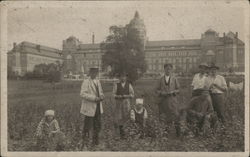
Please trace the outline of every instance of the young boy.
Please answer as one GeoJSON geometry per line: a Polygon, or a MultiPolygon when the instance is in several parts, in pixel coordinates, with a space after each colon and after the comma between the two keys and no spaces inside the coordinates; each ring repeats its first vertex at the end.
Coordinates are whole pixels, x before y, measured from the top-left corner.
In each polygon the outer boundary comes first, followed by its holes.
{"type": "Polygon", "coordinates": [[[148,117],[147,112],[147,111],[143,106],[143,99],[141,98],[137,98],[136,100],[135,107],[131,110],[130,114],[130,118],[131,120],[135,125],[137,131],[139,131],[138,133],[140,134],[140,138],[143,138],[146,133],[145,131],[146,127],[146,121],[148,117]]]}
{"type": "Polygon", "coordinates": [[[59,125],[57,121],[54,117],[55,116],[55,112],[52,110],[47,110],[45,113],[44,117],[43,117],[38,126],[36,131],[37,145],[37,149],[40,151],[45,151],[52,150],[61,151],[64,149],[64,145],[63,143],[64,139],[64,135],[60,130],[60,129],[59,125]]]}

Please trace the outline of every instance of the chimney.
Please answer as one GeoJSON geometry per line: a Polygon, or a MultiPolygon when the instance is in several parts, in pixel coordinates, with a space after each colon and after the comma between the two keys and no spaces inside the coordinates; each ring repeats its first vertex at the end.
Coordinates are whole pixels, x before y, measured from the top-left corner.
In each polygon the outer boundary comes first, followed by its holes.
{"type": "Polygon", "coordinates": [[[92,44],[96,43],[95,42],[95,36],[93,31],[92,38],[92,44]]]}
{"type": "Polygon", "coordinates": [[[16,44],[17,45],[15,41],[13,44],[13,48],[16,48],[16,44]]]}
{"type": "Polygon", "coordinates": [[[235,37],[238,38],[238,33],[237,31],[235,37]]]}
{"type": "Polygon", "coordinates": [[[225,31],[223,34],[223,37],[225,37],[225,31]]]}

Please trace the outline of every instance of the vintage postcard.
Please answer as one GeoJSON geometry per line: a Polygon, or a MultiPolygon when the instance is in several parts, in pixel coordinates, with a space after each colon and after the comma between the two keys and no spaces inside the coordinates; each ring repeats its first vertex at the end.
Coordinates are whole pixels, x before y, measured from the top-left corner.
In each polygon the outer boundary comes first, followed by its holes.
{"type": "Polygon", "coordinates": [[[249,156],[249,3],[245,1],[25,1],[1,2],[1,96],[1,157],[19,156],[156,156],[249,156]]]}

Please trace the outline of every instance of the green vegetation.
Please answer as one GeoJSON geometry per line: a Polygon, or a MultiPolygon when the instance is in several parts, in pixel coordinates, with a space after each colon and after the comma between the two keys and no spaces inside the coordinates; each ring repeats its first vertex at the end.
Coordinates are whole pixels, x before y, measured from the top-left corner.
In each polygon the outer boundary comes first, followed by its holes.
{"type": "MultiPolygon", "coordinates": [[[[136,96],[145,95],[145,106],[148,110],[149,118],[148,124],[151,137],[146,137],[140,140],[137,135],[132,135],[133,129],[129,123],[126,130],[130,132],[127,140],[116,140],[113,128],[113,120],[114,102],[111,97],[112,84],[103,84],[103,86],[106,97],[104,104],[104,113],[102,117],[102,121],[103,125],[101,135],[101,145],[93,150],[108,151],[244,151],[244,91],[229,91],[226,97],[226,104],[228,125],[224,128],[219,127],[216,132],[212,131],[206,136],[192,137],[188,136],[181,139],[175,137],[174,130],[169,133],[168,137],[164,137],[164,128],[158,120],[158,109],[155,94],[153,88],[155,80],[138,80],[135,84],[136,96]]],[[[80,135],[83,123],[83,119],[79,112],[80,109],[81,99],[79,95],[81,82],[61,82],[56,85],[56,89],[52,89],[49,83],[43,83],[40,81],[8,81],[8,147],[9,151],[30,151],[34,150],[34,143],[35,145],[34,134],[37,126],[43,115],[45,110],[50,109],[54,109],[56,113],[56,118],[67,138],[67,146],[66,151],[78,151],[77,144],[80,139],[80,135]]],[[[186,105],[190,98],[190,86],[191,78],[180,79],[182,89],[179,98],[181,104],[186,105]]]]}

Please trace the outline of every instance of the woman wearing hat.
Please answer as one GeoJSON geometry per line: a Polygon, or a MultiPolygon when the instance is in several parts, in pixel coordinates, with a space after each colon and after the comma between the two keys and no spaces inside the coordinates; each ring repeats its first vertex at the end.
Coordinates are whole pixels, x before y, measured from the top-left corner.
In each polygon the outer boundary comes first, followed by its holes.
{"type": "Polygon", "coordinates": [[[164,117],[165,115],[164,122],[166,122],[166,128],[168,131],[168,128],[172,126],[173,122],[175,125],[177,136],[179,133],[179,129],[178,131],[179,125],[178,127],[179,109],[179,104],[177,99],[177,95],[179,92],[179,87],[180,89],[179,83],[177,79],[173,74],[172,76],[173,65],[171,64],[166,64],[164,65],[165,75],[161,77],[159,81],[157,82],[156,91],[159,97],[159,102],[158,104],[159,108],[159,112],[160,116],[159,117],[161,121],[162,114],[164,117]]]}
{"type": "Polygon", "coordinates": [[[219,67],[214,64],[213,64],[208,68],[210,69],[209,72],[208,81],[209,79],[210,86],[209,86],[211,98],[212,98],[212,102],[214,109],[217,113],[219,119],[224,123],[225,121],[225,114],[224,93],[227,92],[227,85],[224,77],[218,74],[217,75],[217,70],[219,70],[219,67]]]}
{"type": "Polygon", "coordinates": [[[119,127],[119,132],[120,136],[122,139],[125,138],[125,134],[123,126],[126,121],[129,120],[129,112],[131,108],[130,105],[130,101],[134,96],[134,91],[132,86],[127,80],[127,76],[129,76],[125,73],[123,73],[118,75],[119,77],[119,82],[114,84],[113,91],[113,95],[115,99],[116,104],[115,104],[114,123],[114,124],[116,131],[119,127]]]}
{"type": "Polygon", "coordinates": [[[82,148],[86,147],[89,140],[89,136],[90,130],[93,130],[92,142],[92,146],[100,144],[99,143],[99,133],[101,129],[101,115],[103,112],[102,101],[104,100],[104,96],[101,84],[99,80],[96,77],[98,73],[98,68],[93,67],[95,68],[90,68],[89,73],[90,76],[89,79],[84,80],[82,84],[81,89],[80,95],[82,98],[82,102],[80,112],[82,114],[85,116],[84,122],[84,126],[82,134],[82,138],[83,142],[82,144],[82,148]]]}
{"type": "Polygon", "coordinates": [[[207,77],[207,73],[206,73],[208,69],[208,65],[205,63],[201,63],[199,66],[199,73],[195,74],[191,85],[192,89],[192,97],[198,96],[201,95],[202,91],[204,90],[205,82],[205,81],[207,77]]]}

